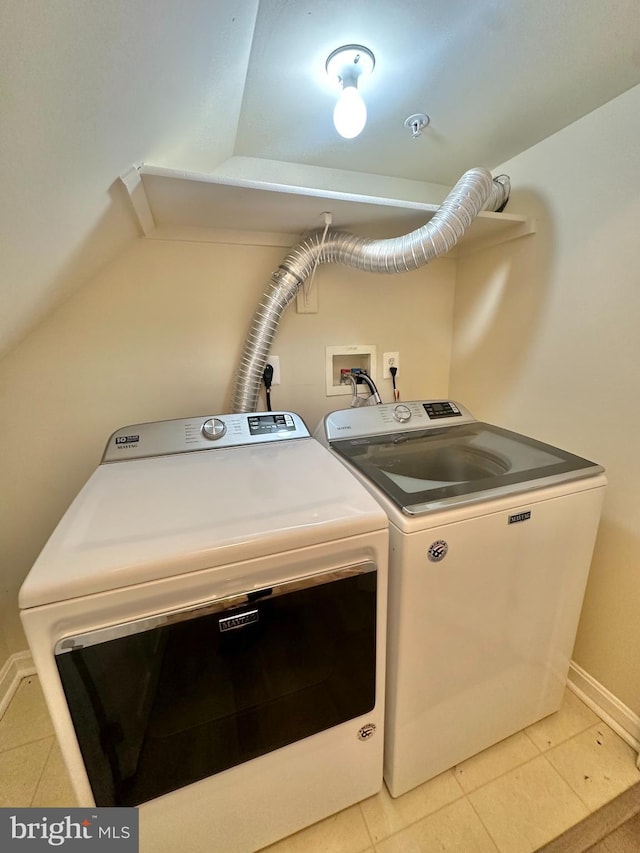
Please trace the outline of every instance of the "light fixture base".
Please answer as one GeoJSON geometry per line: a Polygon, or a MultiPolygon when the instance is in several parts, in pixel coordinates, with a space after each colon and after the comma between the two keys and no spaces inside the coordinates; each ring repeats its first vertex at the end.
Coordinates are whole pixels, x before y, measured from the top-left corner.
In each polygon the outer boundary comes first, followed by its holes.
{"type": "Polygon", "coordinates": [[[350,44],[338,48],[331,53],[327,59],[325,69],[330,78],[337,79],[343,86],[350,85],[357,85],[357,81],[361,76],[372,72],[375,66],[375,57],[371,50],[364,46],[355,44],[350,44]]]}
{"type": "Polygon", "coordinates": [[[404,124],[411,132],[412,139],[418,138],[421,134],[423,129],[429,125],[430,119],[428,115],[421,113],[417,113],[411,115],[405,119],[404,124]]]}

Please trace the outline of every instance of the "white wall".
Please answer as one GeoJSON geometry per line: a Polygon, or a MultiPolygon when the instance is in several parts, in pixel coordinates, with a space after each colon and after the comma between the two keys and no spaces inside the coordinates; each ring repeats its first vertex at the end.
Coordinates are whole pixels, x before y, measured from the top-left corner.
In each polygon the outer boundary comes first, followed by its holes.
{"type": "MultiPolygon", "coordinates": [[[[457,263],[455,334],[452,317],[456,262],[444,259],[405,277],[376,277],[336,267],[320,269],[320,314],[286,313],[274,350],[280,357],[284,385],[274,391],[274,405],[300,411],[312,428],[322,413],[336,406],[336,398],[324,398],[324,345],[375,342],[379,351],[400,350],[402,361],[401,388],[404,398],[447,395],[452,340],[451,395],[465,402],[477,416],[525,432],[601,462],[607,468],[610,484],[575,653],[575,660],[637,713],[640,709],[640,455],[636,451],[640,406],[638,383],[640,168],[640,90],[639,86],[503,166],[515,186],[510,210],[538,217],[538,234],[477,254],[457,263]]],[[[110,431],[126,423],[227,410],[234,366],[255,301],[286,250],[276,247],[136,240],[104,270],[49,316],[0,363],[0,475],[4,487],[0,534],[3,545],[0,600],[0,667],[6,655],[26,647],[17,617],[17,591],[32,562],[64,510],[97,462],[110,431]]]]}
{"type": "Polygon", "coordinates": [[[123,249],[136,232],[118,176],[141,161],[194,170],[209,170],[232,155],[259,0],[234,0],[233,4],[183,0],[80,2],[76,0],[43,1],[3,0],[0,33],[0,77],[2,81],[2,119],[0,123],[0,257],[0,352],[7,352],[32,326],[123,249]]]}
{"type": "Polygon", "coordinates": [[[511,178],[514,189],[510,209],[538,217],[538,235],[469,258],[458,265],[451,387],[452,396],[465,402],[477,417],[530,434],[604,464],[610,483],[573,659],[634,711],[640,714],[640,332],[640,87],[635,88],[500,167],[511,178]]]}
{"type": "MultiPolygon", "coordinates": [[[[283,247],[139,240],[53,313],[0,363],[0,449],[0,475],[7,501],[0,519],[0,539],[3,543],[0,623],[9,654],[27,648],[18,620],[17,594],[24,577],[59,518],[100,459],[107,437],[118,427],[137,422],[228,411],[232,376],[252,313],[261,294],[286,251],[283,247]]],[[[312,430],[325,412],[348,405],[350,397],[325,397],[324,384],[325,345],[377,344],[380,359],[384,351],[400,351],[402,361],[401,388],[405,398],[447,394],[453,314],[455,262],[444,258],[419,271],[396,276],[375,276],[336,266],[321,266],[316,277],[321,310],[316,314],[297,314],[293,305],[286,311],[273,349],[280,357],[282,384],[272,390],[272,406],[299,411],[312,430]]],[[[390,400],[390,381],[378,383],[384,398],[390,400]]]]}

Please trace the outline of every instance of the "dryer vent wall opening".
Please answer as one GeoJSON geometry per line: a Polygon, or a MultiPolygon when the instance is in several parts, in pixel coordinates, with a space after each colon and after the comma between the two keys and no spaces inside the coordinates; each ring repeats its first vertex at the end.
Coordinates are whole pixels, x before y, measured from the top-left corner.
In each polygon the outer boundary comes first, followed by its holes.
{"type": "Polygon", "coordinates": [[[271,277],[269,285],[254,314],[236,373],[232,401],[232,413],[256,411],[263,372],[281,316],[318,263],[340,263],[366,272],[395,273],[417,269],[451,250],[462,237],[481,210],[502,211],[508,201],[510,189],[509,177],[503,175],[493,178],[490,172],[482,168],[473,168],[462,176],[429,222],[418,229],[403,236],[387,239],[366,239],[344,232],[330,230],[311,234],[291,250],[271,277]]]}

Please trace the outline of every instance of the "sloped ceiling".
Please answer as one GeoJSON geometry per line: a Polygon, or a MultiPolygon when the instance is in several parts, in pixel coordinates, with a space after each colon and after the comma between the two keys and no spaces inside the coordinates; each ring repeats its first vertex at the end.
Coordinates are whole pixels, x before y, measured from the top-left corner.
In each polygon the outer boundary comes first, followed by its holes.
{"type": "Polygon", "coordinates": [[[450,185],[467,169],[478,164],[492,168],[640,82],[640,17],[637,0],[402,0],[309,0],[70,0],[3,0],[0,25],[0,184],[3,202],[0,208],[0,351],[6,352],[64,297],[75,290],[137,234],[127,198],[117,178],[133,164],[144,163],[192,171],[233,173],[235,162],[263,164],[262,173],[269,174],[269,161],[450,185]],[[376,69],[361,88],[370,112],[367,127],[357,140],[341,140],[330,122],[336,91],[324,72],[325,58],[337,45],[354,42],[367,45],[376,55],[376,69]],[[413,112],[427,112],[432,124],[414,141],[402,122],[413,112]]]}
{"type": "Polygon", "coordinates": [[[640,82],[640,5],[638,0],[401,0],[329,0],[309,4],[294,0],[272,0],[260,3],[235,147],[235,154],[396,176],[452,185],[471,165],[496,166],[640,82]],[[360,87],[368,108],[368,125],[357,140],[345,141],[336,135],[330,119],[337,91],[325,73],[325,59],[335,47],[355,41],[372,49],[377,65],[360,87]],[[418,112],[429,114],[432,123],[419,140],[413,140],[404,125],[405,117],[418,112]]]}

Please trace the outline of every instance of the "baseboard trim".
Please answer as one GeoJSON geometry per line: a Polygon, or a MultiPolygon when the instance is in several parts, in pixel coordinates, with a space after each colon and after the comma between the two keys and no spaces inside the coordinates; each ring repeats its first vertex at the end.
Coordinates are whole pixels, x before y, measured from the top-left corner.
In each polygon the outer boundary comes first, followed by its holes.
{"type": "Polygon", "coordinates": [[[637,764],[640,769],[640,717],[631,710],[594,678],[577,664],[571,661],[568,677],[568,687],[628,744],[639,754],[637,764]]]}
{"type": "Polygon", "coordinates": [[[36,669],[30,651],[24,651],[12,655],[0,669],[0,716],[1,718],[18,688],[22,679],[36,673],[36,669]]]}

